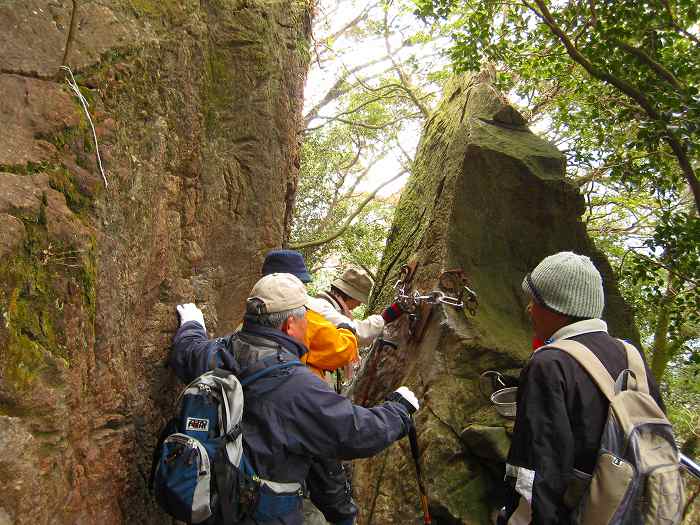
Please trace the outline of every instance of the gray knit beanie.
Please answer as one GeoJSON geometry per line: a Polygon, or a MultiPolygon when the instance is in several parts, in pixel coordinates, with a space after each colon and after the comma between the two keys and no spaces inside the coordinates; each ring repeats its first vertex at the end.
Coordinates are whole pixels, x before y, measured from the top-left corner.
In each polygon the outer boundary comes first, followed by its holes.
{"type": "Polygon", "coordinates": [[[526,276],[522,283],[523,290],[544,306],[558,313],[573,317],[584,318],[601,318],[604,306],[604,295],[601,275],[588,257],[569,252],[561,252],[544,258],[531,273],[526,276]]]}

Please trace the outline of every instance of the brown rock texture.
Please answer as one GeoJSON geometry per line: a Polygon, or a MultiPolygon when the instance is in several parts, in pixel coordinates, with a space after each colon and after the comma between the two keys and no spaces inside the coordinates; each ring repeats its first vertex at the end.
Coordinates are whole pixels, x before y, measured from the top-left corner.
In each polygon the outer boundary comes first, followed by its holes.
{"type": "MultiPolygon", "coordinates": [[[[418,264],[411,288],[424,293],[438,288],[438,278],[445,269],[463,269],[480,300],[476,316],[449,306],[432,306],[422,340],[409,339],[407,315],[388,327],[386,336],[399,344],[395,351],[387,346],[370,354],[354,388],[354,400],[373,405],[402,384],[414,389],[423,405],[416,419],[425,482],[434,524],[492,524],[493,512],[500,508],[505,457],[513,422],[501,417],[479,391],[480,373],[495,369],[515,376],[529,355],[531,332],[525,310],[526,300],[521,291],[521,280],[544,256],[567,249],[590,256],[603,275],[607,302],[604,315],[613,334],[637,341],[632,316],[621,297],[608,262],[589,240],[580,218],[584,208],[582,196],[564,180],[565,157],[554,147],[529,131],[524,120],[495,88],[488,73],[454,78],[445,87],[443,101],[426,124],[411,178],[400,199],[372,298],[374,309],[391,302],[401,266],[412,261],[418,264]]],[[[407,439],[377,457],[355,463],[355,486],[364,525],[417,523],[421,514],[414,467],[407,439]]]]}
{"type": "Polygon", "coordinates": [[[179,386],[164,364],[176,325],[175,304],[192,300],[203,308],[210,333],[224,333],[239,321],[245,296],[256,279],[264,252],[281,244],[286,235],[288,209],[296,186],[298,133],[312,6],[306,1],[222,0],[122,0],[94,2],[70,1],[9,0],[0,3],[0,431],[0,523],[170,523],[158,509],[146,489],[156,431],[170,414],[179,386]],[[108,184],[105,188],[96,160],[91,127],[60,70],[72,21],[74,28],[67,60],[90,107],[108,184]]]}

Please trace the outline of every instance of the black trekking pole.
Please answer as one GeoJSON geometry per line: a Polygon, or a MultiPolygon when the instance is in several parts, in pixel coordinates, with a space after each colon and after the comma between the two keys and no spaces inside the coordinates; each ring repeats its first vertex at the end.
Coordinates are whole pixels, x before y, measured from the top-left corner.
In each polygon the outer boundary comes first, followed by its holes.
{"type": "Polygon", "coordinates": [[[342,390],[341,370],[339,368],[335,370],[336,376],[336,385],[335,389],[337,394],[341,394],[342,390]]]}
{"type": "Polygon", "coordinates": [[[416,470],[417,483],[419,489],[422,511],[423,509],[423,524],[430,525],[432,522],[431,517],[429,512],[427,495],[422,478],[422,474],[420,464],[420,456],[416,431],[415,424],[411,416],[411,422],[408,433],[410,446],[416,470]]]}

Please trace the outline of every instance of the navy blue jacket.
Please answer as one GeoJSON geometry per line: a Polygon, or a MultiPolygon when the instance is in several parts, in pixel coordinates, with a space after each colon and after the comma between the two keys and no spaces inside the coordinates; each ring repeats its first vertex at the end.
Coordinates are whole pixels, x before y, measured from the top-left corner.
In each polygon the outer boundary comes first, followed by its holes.
{"type": "MultiPolygon", "coordinates": [[[[372,408],[364,408],[337,394],[323,381],[302,365],[278,370],[255,381],[246,388],[243,421],[244,450],[252,466],[260,477],[279,482],[296,482],[304,484],[313,457],[352,459],[375,455],[406,434],[410,424],[410,417],[405,407],[399,403],[389,401],[372,408]]],[[[264,330],[250,330],[244,325],[243,330],[228,338],[225,345],[209,340],[202,326],[194,320],[181,325],[174,339],[170,362],[179,378],[187,383],[208,370],[219,367],[243,375],[263,359],[288,359],[290,353],[299,358],[307,349],[279,331],[267,329],[270,335],[264,337],[264,330]]],[[[304,522],[301,511],[277,523],[296,525],[304,522]]]]}

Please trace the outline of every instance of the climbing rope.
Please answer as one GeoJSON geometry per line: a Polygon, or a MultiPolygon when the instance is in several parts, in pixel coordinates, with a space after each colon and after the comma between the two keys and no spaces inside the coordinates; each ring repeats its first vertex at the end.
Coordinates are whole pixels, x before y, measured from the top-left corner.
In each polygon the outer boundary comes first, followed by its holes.
{"type": "Polygon", "coordinates": [[[96,133],[88,108],[88,103],[79,88],[70,67],[66,66],[61,66],[59,67],[67,72],[67,76],[66,81],[70,89],[80,102],[91,128],[95,147],[96,159],[106,188],[108,185],[107,179],[102,165],[96,133]]]}

